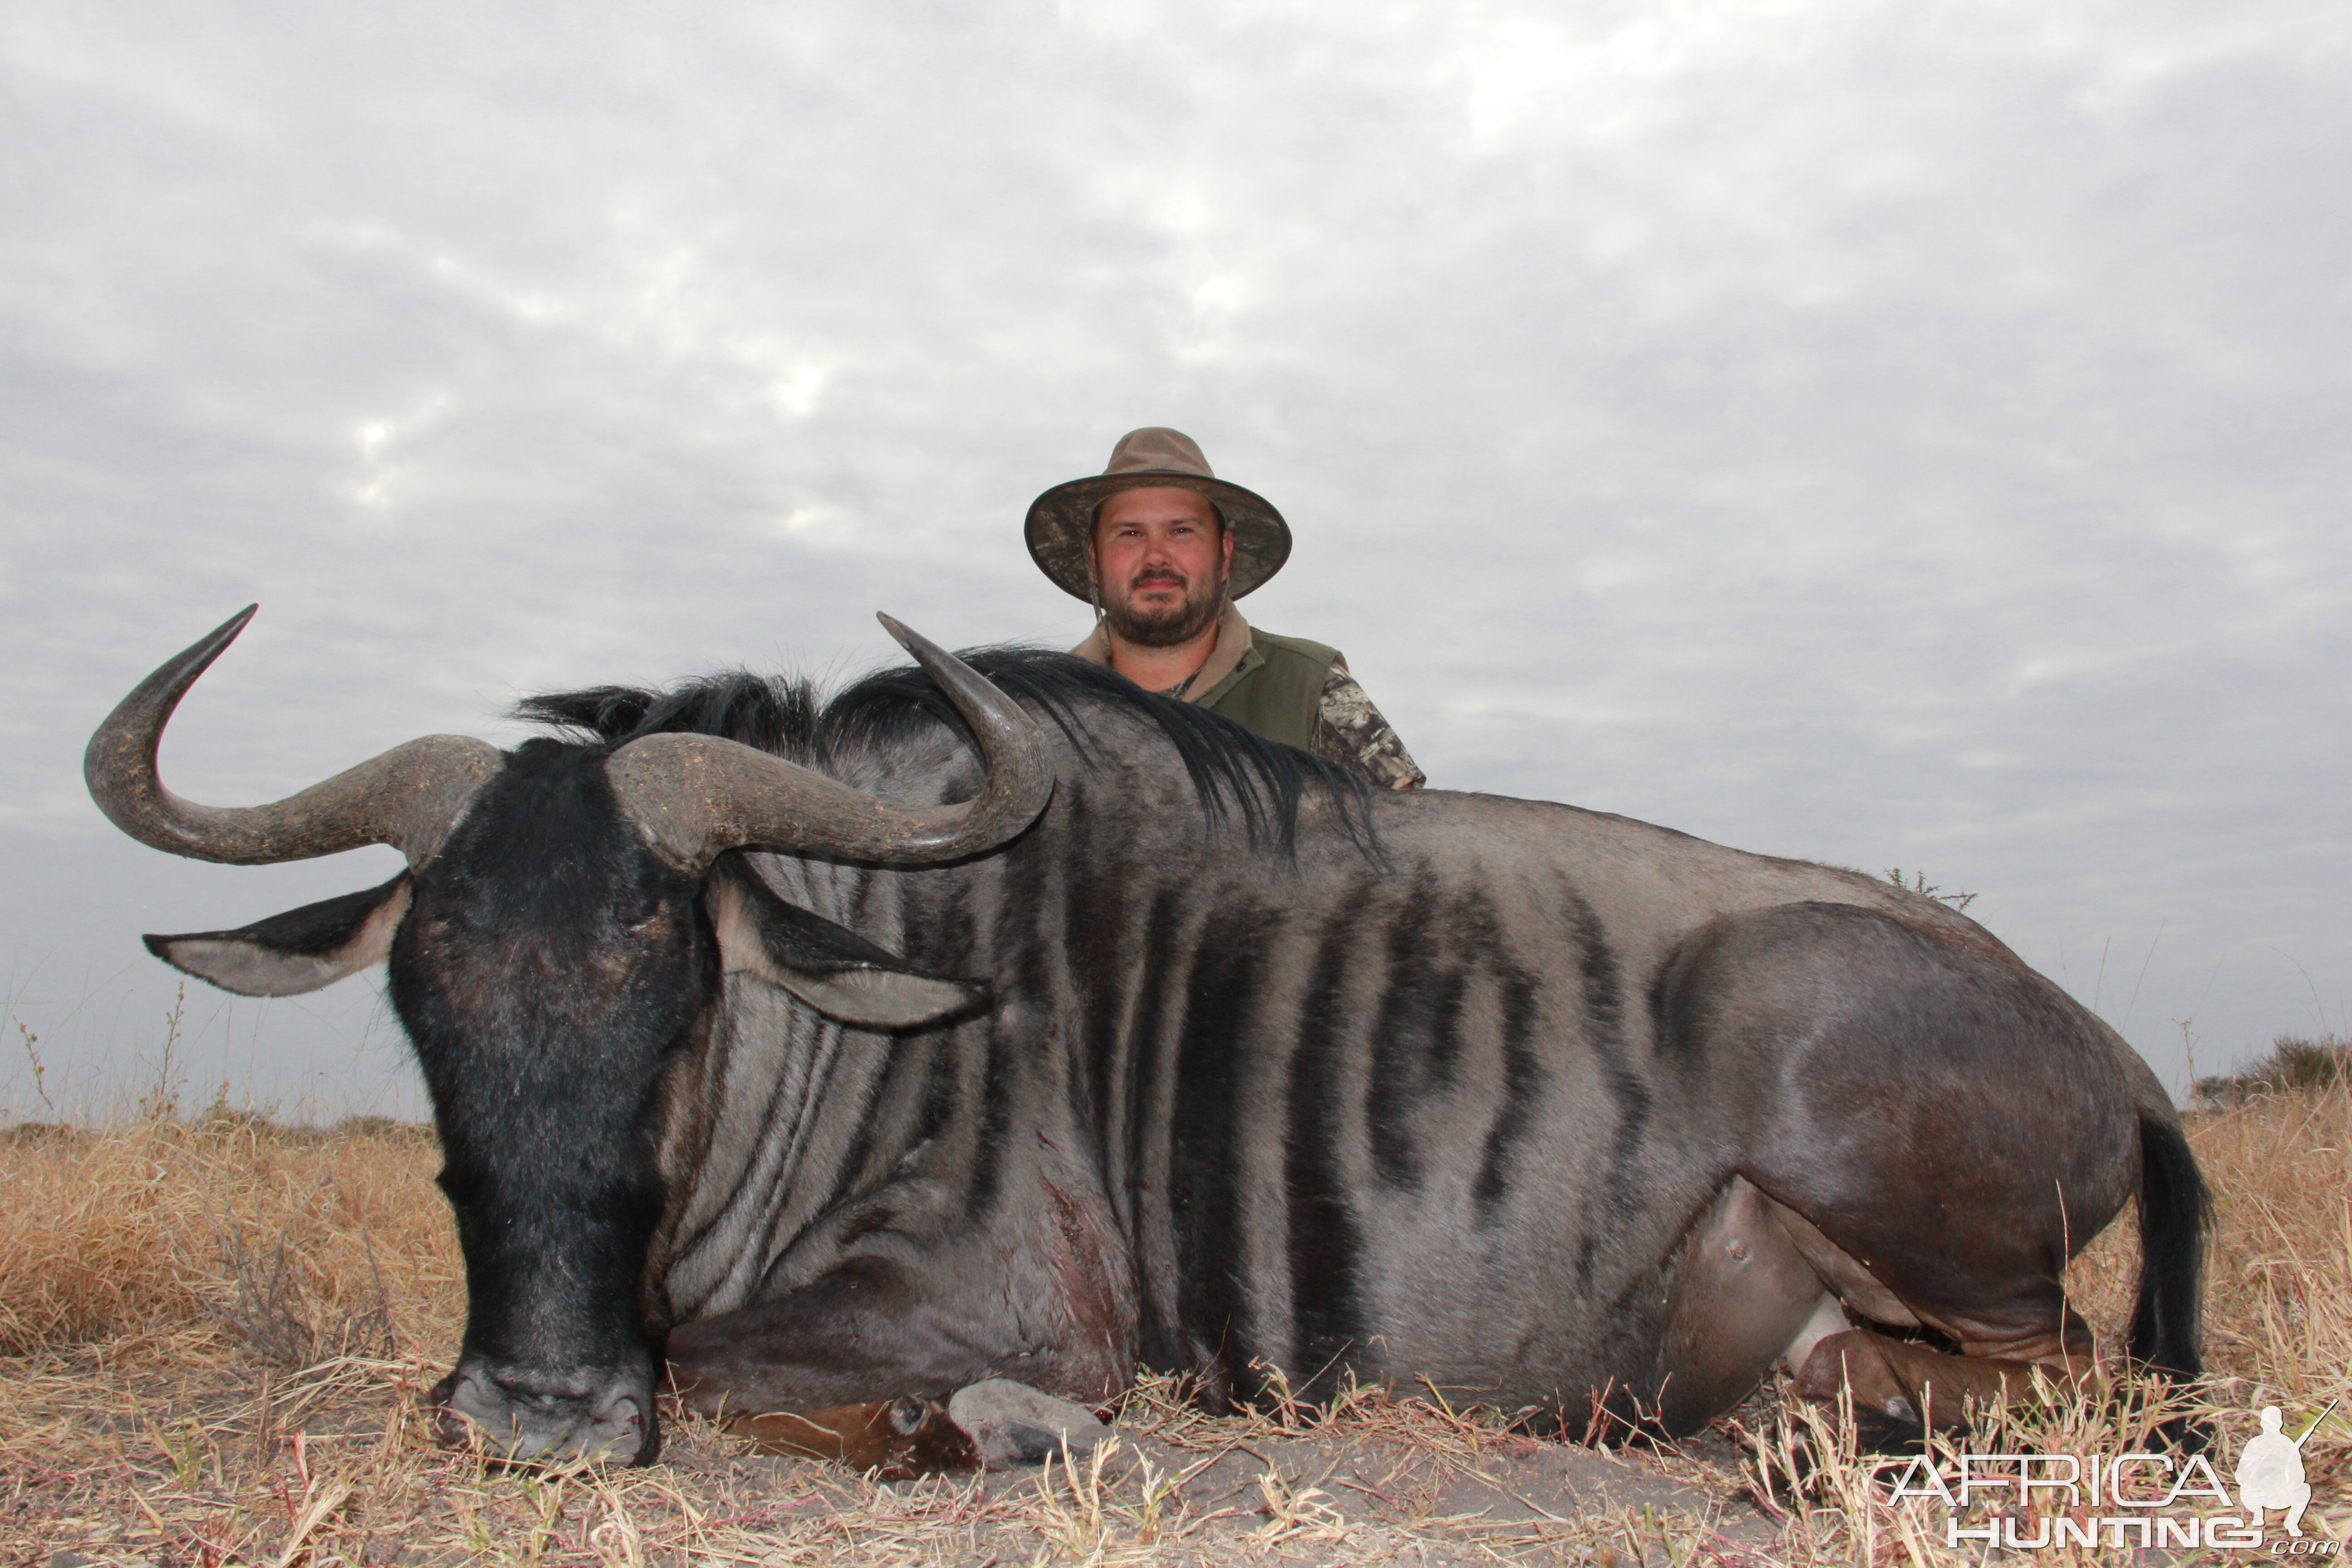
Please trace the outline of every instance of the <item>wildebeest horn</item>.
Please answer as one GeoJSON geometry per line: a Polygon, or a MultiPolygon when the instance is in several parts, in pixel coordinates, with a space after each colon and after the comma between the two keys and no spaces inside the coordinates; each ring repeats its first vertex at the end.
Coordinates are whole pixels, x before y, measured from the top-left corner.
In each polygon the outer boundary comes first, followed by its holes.
{"type": "Polygon", "coordinates": [[[250,808],[216,808],[187,802],[164,788],[157,771],[157,752],[163,728],[186,690],[240,632],[258,608],[252,605],[153,672],[114,710],[93,735],[84,757],[87,784],[100,809],[118,828],[150,847],[196,859],[232,864],[265,864],[314,858],[380,842],[400,848],[414,866],[436,852],[466,801],[502,766],[497,750],[475,738],[443,735],[414,740],[284,800],[250,808]]]}
{"type": "Polygon", "coordinates": [[[987,766],[982,793],[972,801],[929,809],[904,809],[757,749],[709,736],[661,733],[633,742],[613,754],[606,773],[626,810],[672,862],[697,871],[728,849],[745,847],[904,865],[947,861],[993,847],[1018,834],[1043,810],[1052,792],[1055,774],[1041,730],[1024,710],[962,661],[886,615],[881,622],[942,688],[977,736],[987,766]]]}

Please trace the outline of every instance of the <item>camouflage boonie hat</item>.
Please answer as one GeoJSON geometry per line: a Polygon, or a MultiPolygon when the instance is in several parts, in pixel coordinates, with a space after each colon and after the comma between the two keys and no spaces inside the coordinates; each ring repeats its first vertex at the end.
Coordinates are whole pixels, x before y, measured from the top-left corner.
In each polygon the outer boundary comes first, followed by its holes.
{"type": "Polygon", "coordinates": [[[1198,445],[1184,434],[1167,427],[1143,427],[1120,437],[1103,473],[1058,485],[1040,495],[1028,510],[1024,531],[1030,554],[1047,577],[1071,595],[1094,604],[1088,550],[1097,508],[1109,496],[1126,489],[1166,486],[1190,489],[1212,500],[1235,541],[1227,596],[1237,600],[1271,578],[1286,562],[1292,544],[1289,531],[1279,512],[1260,495],[1214,476],[1198,445]]]}

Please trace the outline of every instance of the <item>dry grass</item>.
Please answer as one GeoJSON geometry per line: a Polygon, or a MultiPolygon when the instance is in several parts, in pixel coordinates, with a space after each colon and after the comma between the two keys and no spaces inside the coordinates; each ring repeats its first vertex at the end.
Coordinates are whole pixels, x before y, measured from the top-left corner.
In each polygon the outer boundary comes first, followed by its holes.
{"type": "MultiPolygon", "coordinates": [[[[1762,1396],[1685,1449],[1598,1454],[1513,1435],[1495,1417],[1360,1390],[1325,1412],[1282,1406],[1245,1418],[1209,1420],[1149,1384],[1127,1402],[1119,1442],[1086,1461],[1026,1476],[883,1484],[814,1462],[757,1456],[703,1425],[673,1419],[664,1464],[648,1471],[515,1476],[432,1447],[415,1401],[454,1350],[463,1313],[462,1274],[426,1133],[373,1123],[318,1134],[218,1115],[194,1125],[158,1116],[99,1133],[19,1128],[0,1143],[0,1562],[32,1563],[1958,1563],[1978,1554],[1947,1550],[1934,1504],[1889,1505],[1868,1466],[1842,1457],[1834,1422],[1762,1396]]],[[[2231,1458],[2262,1402],[2309,1414],[2346,1389],[2352,1342],[2352,1095],[2341,1082],[2316,1091],[2257,1098],[2193,1121],[2191,1135],[2221,1203],[2210,1300],[2208,1406],[2231,1458]]],[[[2053,1452],[2128,1452],[2179,1402],[2137,1408],[2083,1392],[2012,1421],[2002,1446],[2053,1452]]],[[[2305,1527],[2340,1539],[2351,1529],[2352,1421],[2340,1410],[2304,1449],[2318,1500],[2305,1527]]],[[[2126,1319],[2137,1243],[2127,1225],[2096,1242],[2075,1269],[2077,1302],[2110,1335],[2126,1319]]]]}

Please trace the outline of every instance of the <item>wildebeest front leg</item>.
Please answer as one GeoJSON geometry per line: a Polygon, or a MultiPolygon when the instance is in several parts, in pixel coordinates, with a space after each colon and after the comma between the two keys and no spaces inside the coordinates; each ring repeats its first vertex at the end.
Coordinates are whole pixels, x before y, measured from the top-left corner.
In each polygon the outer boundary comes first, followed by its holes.
{"type": "Polygon", "coordinates": [[[914,1472],[962,1467],[978,1461],[970,1440],[947,1419],[943,1404],[950,1391],[986,1375],[988,1363],[916,1286],[906,1268],[886,1258],[856,1258],[781,1298],[674,1328],[667,1349],[673,1384],[689,1410],[725,1420],[729,1429],[773,1451],[838,1461],[856,1468],[914,1472]]]}
{"type": "Polygon", "coordinates": [[[1031,1378],[1093,1403],[1112,1391],[1097,1356],[1066,1361],[1050,1350],[1011,1349],[973,1337],[982,1327],[922,1290],[910,1269],[887,1258],[856,1258],[785,1296],[675,1329],[667,1347],[674,1385],[689,1409],[725,1419],[730,1429],[774,1450],[905,1474],[1031,1461],[1062,1442],[1084,1448],[1100,1428],[1086,1406],[1054,1398],[1014,1379],[1031,1378]]]}
{"type": "Polygon", "coordinates": [[[731,1434],[753,1440],[762,1451],[840,1462],[858,1470],[880,1469],[887,1476],[921,1474],[971,1468],[981,1461],[971,1436],[953,1423],[941,1402],[912,1397],[810,1411],[784,1411],[730,1417],[724,1425],[731,1434]]]}
{"type": "Polygon", "coordinates": [[[688,1408],[706,1415],[746,1415],[867,1405],[911,1396],[937,1398],[1002,1371],[1002,1351],[972,1342],[970,1321],[944,1309],[898,1262],[861,1257],[782,1296],[672,1329],[667,1347],[673,1384],[688,1408]]]}

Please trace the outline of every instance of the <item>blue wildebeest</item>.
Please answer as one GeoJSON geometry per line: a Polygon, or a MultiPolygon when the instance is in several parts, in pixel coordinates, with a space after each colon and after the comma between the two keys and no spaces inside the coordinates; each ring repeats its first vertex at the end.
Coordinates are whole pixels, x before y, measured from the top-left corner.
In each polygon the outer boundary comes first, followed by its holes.
{"type": "Polygon", "coordinates": [[[1207,1402],[1249,1397],[1273,1371],[1311,1396],[1345,1376],[1429,1385],[1504,1408],[1689,1431],[1733,1405],[1781,1360],[1817,1397],[1846,1382],[1878,1436],[1902,1436],[2042,1368],[2084,1371],[2094,1348],[2061,1289],[2064,1262],[2137,1197],[2144,1252],[2130,1352],[2173,1373],[2197,1371],[2204,1191],[2166,1093],[2121,1039],[1973,922],[1937,901],[1847,871],[1740,853],[1629,819],[1560,805],[1438,792],[1372,796],[1315,760],[1065,656],[1003,651],[961,662],[891,624],[921,667],[869,677],[821,708],[807,685],[720,677],[658,694],[613,689],[534,700],[523,710],[567,731],[505,752],[456,736],[417,740],[272,806],[220,810],[179,800],[156,777],[156,744],[176,701],[245,624],[249,609],[149,677],[93,737],[88,777],[107,816],[142,842],[199,859],[257,864],[390,843],[410,862],[389,884],[226,931],[147,939],[173,965],[248,995],[300,993],[388,958],[390,994],[430,1086],[471,1298],[461,1353],[437,1393],[445,1435],[485,1434],[517,1456],[654,1455],[659,1358],[691,1405],[743,1413],[873,1407],[1000,1377],[1099,1403],[1144,1365],[1190,1373],[1207,1402]]]}

